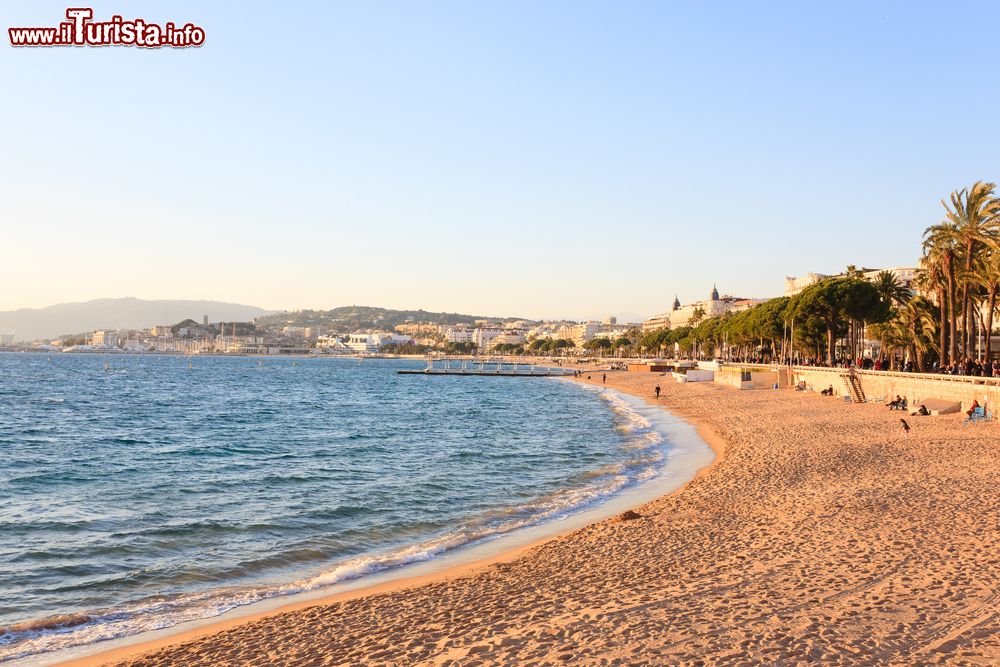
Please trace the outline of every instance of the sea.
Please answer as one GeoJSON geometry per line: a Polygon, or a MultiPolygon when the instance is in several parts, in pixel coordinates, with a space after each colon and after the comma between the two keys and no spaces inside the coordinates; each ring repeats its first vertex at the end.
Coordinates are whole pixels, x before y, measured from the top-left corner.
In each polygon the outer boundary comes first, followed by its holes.
{"type": "Polygon", "coordinates": [[[397,374],[398,370],[424,367],[420,361],[371,359],[0,353],[0,661],[35,662],[60,652],[215,617],[240,607],[315,591],[427,560],[582,512],[661,474],[671,454],[671,441],[624,395],[556,378],[444,377],[397,374]]]}

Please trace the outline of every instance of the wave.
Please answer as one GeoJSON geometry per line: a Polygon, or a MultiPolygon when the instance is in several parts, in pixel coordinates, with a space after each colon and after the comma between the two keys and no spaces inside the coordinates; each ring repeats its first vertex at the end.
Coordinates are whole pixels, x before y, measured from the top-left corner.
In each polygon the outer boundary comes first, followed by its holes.
{"type": "MultiPolygon", "coordinates": [[[[600,395],[611,406],[616,425],[625,436],[622,447],[627,459],[577,475],[568,486],[519,505],[490,510],[413,544],[407,544],[342,560],[318,573],[282,585],[217,588],[200,592],[150,597],[92,613],[51,617],[0,628],[0,662],[166,628],[187,622],[211,618],[239,607],[278,597],[319,590],[350,580],[411,564],[430,560],[456,548],[501,537],[519,529],[561,519],[599,504],[625,489],[655,477],[664,458],[663,437],[648,420],[615,393],[598,389],[600,395]]],[[[188,526],[182,525],[169,528],[183,532],[188,526]]],[[[309,561],[319,555],[311,552],[309,561]]],[[[230,526],[216,526],[223,531],[230,526]]]]}

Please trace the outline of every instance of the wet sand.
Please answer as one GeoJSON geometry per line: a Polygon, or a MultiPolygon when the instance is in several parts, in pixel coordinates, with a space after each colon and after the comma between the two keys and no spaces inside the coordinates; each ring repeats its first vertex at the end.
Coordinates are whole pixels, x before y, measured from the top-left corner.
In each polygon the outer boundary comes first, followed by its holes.
{"type": "Polygon", "coordinates": [[[726,449],[710,468],[679,491],[636,508],[637,518],[614,517],[494,560],[418,581],[403,581],[286,612],[214,626],[213,631],[85,659],[90,665],[126,658],[120,665],[337,665],[360,664],[438,665],[655,664],[997,664],[1000,660],[1000,462],[997,424],[961,427],[961,415],[909,419],[914,431],[905,440],[899,428],[899,414],[877,405],[850,405],[834,399],[787,390],[742,392],[709,383],[678,385],[665,376],[608,372],[608,385],[650,399],[657,382],[665,391],[659,403],[717,436],[726,449]]]}

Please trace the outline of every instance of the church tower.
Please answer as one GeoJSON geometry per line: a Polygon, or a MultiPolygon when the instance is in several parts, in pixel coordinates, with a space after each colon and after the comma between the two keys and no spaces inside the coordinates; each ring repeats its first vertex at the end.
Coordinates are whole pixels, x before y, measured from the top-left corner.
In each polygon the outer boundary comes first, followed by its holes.
{"type": "Polygon", "coordinates": [[[713,301],[717,301],[720,299],[718,290],[717,289],[715,285],[713,285],[713,289],[710,296],[710,300],[713,301]]]}
{"type": "Polygon", "coordinates": [[[675,298],[673,303],[672,310],[679,310],[681,306],[680,302],[676,294],[675,293],[675,298]]]}

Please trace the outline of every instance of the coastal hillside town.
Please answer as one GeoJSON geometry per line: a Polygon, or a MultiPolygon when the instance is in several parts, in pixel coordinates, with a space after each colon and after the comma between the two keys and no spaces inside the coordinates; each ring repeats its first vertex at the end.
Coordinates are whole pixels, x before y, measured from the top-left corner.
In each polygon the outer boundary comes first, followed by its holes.
{"type": "MultiPolygon", "coordinates": [[[[75,353],[149,353],[250,355],[321,355],[370,356],[408,354],[453,354],[593,356],[628,357],[646,355],[695,356],[701,358],[724,355],[732,351],[703,338],[699,333],[714,322],[728,321],[742,313],[747,313],[773,300],[721,294],[714,284],[707,298],[683,305],[675,295],[671,309],[638,323],[620,322],[612,315],[599,321],[538,321],[384,309],[354,306],[326,311],[296,311],[271,314],[241,322],[210,322],[208,316],[142,329],[100,329],[80,334],[27,342],[16,341],[10,333],[0,339],[0,348],[75,353]]],[[[810,273],[800,278],[785,277],[785,299],[795,296],[810,286],[851,275],[875,282],[884,271],[852,268],[837,275],[810,273]]],[[[902,288],[912,293],[916,268],[895,268],[886,270],[902,288]]],[[[773,351],[763,342],[752,349],[755,359],[770,355],[773,351]]],[[[878,352],[876,347],[868,346],[869,357],[878,352]]]]}
{"type": "Polygon", "coordinates": [[[534,355],[624,358],[646,356],[767,362],[786,361],[816,365],[858,364],[867,367],[915,370],[924,365],[919,351],[899,344],[877,320],[898,306],[926,299],[917,267],[877,269],[850,267],[838,274],[809,273],[800,277],[785,277],[784,296],[769,299],[721,294],[714,284],[706,298],[682,305],[676,294],[670,309],[640,322],[619,322],[613,315],[598,321],[539,321],[352,306],[325,311],[296,311],[275,313],[239,322],[210,322],[208,316],[140,329],[100,329],[80,334],[26,342],[16,341],[10,333],[0,337],[0,349],[77,353],[141,353],[251,355],[312,355],[373,356],[400,355],[534,355]],[[858,281],[870,285],[876,300],[888,302],[882,315],[867,314],[869,326],[845,336],[840,322],[831,329],[803,310],[797,339],[794,325],[798,304],[813,291],[839,282],[858,281]]]}
{"type": "Polygon", "coordinates": [[[840,274],[809,273],[800,277],[784,277],[784,295],[767,299],[721,293],[714,284],[706,299],[683,305],[675,294],[671,308],[640,323],[619,323],[614,316],[598,321],[539,321],[360,307],[267,314],[247,322],[210,322],[208,316],[142,329],[102,329],[72,336],[19,343],[9,333],[0,340],[3,349],[73,352],[269,355],[572,355],[596,357],[644,357],[850,367],[866,369],[974,376],[1000,376],[999,337],[994,334],[1000,287],[1000,203],[995,184],[980,181],[943,199],[945,219],[925,229],[919,266],[878,269],[849,266],[840,274]]]}
{"type": "Polygon", "coordinates": [[[206,314],[198,321],[189,318],[171,325],[155,325],[145,329],[102,329],[75,335],[21,343],[9,334],[0,339],[3,349],[61,352],[275,355],[370,355],[443,353],[460,354],[482,353],[505,354],[601,349],[638,331],[639,324],[618,323],[615,317],[588,322],[481,318],[464,322],[443,324],[432,321],[421,321],[412,316],[391,327],[364,326],[336,321],[307,324],[302,323],[318,319],[314,312],[297,311],[241,322],[210,322],[206,314]]]}

